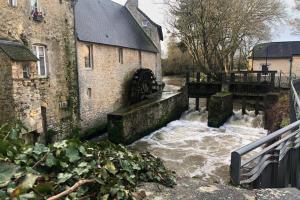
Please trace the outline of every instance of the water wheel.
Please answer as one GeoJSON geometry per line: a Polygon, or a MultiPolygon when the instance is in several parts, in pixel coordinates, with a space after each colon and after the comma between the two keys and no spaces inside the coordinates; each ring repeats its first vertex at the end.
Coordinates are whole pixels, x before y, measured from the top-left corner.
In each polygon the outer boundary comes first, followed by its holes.
{"type": "Polygon", "coordinates": [[[134,75],[131,83],[130,102],[132,103],[136,103],[143,100],[151,98],[160,91],[156,78],[153,72],[149,69],[147,69],[141,68],[136,71],[134,75]]]}

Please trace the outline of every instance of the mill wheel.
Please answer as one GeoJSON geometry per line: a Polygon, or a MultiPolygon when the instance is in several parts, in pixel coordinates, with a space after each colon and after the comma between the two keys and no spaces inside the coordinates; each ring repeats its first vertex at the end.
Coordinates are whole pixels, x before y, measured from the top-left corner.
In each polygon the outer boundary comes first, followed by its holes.
{"type": "Polygon", "coordinates": [[[131,103],[136,103],[138,102],[146,99],[153,94],[157,92],[158,92],[158,84],[156,80],[156,78],[153,72],[149,69],[145,69],[141,68],[143,69],[138,69],[134,75],[133,78],[131,85],[131,95],[130,100],[131,98],[131,103]]]}

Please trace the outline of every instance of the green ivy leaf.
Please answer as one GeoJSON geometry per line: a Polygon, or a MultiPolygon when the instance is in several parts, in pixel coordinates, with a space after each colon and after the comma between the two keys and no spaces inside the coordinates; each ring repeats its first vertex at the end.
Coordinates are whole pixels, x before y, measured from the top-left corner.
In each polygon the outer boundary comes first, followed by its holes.
{"type": "Polygon", "coordinates": [[[67,140],[65,140],[58,142],[54,143],[53,147],[54,147],[58,149],[63,149],[67,148],[68,144],[67,146],[67,140]]]}
{"type": "Polygon", "coordinates": [[[108,200],[109,198],[109,194],[105,194],[107,195],[102,196],[101,200],[108,200]]]}
{"type": "Polygon", "coordinates": [[[61,183],[63,183],[70,179],[73,175],[70,173],[59,173],[57,179],[58,177],[58,181],[59,185],[61,183]]]}
{"type": "Polygon", "coordinates": [[[68,164],[64,162],[60,162],[60,166],[64,168],[68,168],[70,166],[68,164]]]}
{"type": "Polygon", "coordinates": [[[109,162],[102,168],[104,168],[109,172],[112,174],[116,174],[117,172],[115,165],[111,162],[109,162]]]}
{"type": "Polygon", "coordinates": [[[52,153],[50,153],[47,157],[46,161],[46,165],[49,167],[51,167],[55,166],[57,162],[56,159],[52,153]]]}
{"type": "Polygon", "coordinates": [[[66,156],[70,159],[68,160],[72,163],[79,160],[80,158],[78,150],[72,147],[68,148],[66,151],[66,156]]]}
{"type": "Polygon", "coordinates": [[[49,150],[45,145],[41,144],[36,144],[33,150],[33,154],[34,153],[38,155],[42,155],[40,154],[45,153],[49,151],[49,150]]]}
{"type": "Polygon", "coordinates": [[[14,174],[15,174],[16,170],[16,166],[11,164],[5,163],[0,162],[0,188],[3,187],[7,186],[14,174]]]}
{"type": "Polygon", "coordinates": [[[52,182],[47,182],[49,183],[42,183],[37,185],[34,189],[40,193],[41,194],[50,194],[52,193],[54,189],[54,185],[56,185],[52,182]]]}

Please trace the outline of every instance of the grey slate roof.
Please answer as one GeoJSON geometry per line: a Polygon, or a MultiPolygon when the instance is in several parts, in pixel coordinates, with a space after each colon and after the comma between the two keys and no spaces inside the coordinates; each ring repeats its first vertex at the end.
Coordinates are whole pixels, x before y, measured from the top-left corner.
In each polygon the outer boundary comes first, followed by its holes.
{"type": "Polygon", "coordinates": [[[75,15],[76,31],[78,40],[88,42],[129,48],[143,50],[143,51],[158,52],[157,48],[147,36],[129,12],[127,8],[110,0],[78,0],[75,6],[75,15]]]}
{"type": "Polygon", "coordinates": [[[0,39],[0,51],[2,50],[11,60],[19,62],[20,61],[37,61],[38,59],[27,47],[22,44],[13,41],[5,40],[0,39]]]}
{"type": "Polygon", "coordinates": [[[260,59],[268,57],[269,58],[290,58],[294,55],[300,55],[300,41],[293,41],[289,42],[278,42],[264,43],[256,45],[253,50],[253,58],[256,59],[260,59]]]}

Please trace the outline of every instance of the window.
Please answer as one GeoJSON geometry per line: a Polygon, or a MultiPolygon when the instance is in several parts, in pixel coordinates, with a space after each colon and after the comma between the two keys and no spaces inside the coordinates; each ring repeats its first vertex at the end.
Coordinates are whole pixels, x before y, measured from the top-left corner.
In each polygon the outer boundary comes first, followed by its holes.
{"type": "Polygon", "coordinates": [[[92,96],[92,92],[91,88],[88,88],[87,93],[87,95],[90,99],[92,96]]]}
{"type": "Polygon", "coordinates": [[[119,51],[119,63],[123,64],[123,48],[119,48],[118,53],[119,51]]]}
{"type": "Polygon", "coordinates": [[[88,50],[88,54],[85,58],[85,67],[88,68],[93,68],[93,45],[87,45],[88,50]]]}
{"type": "Polygon", "coordinates": [[[46,59],[45,46],[41,46],[35,45],[33,47],[33,51],[34,53],[37,57],[39,59],[37,63],[37,67],[38,75],[41,77],[47,77],[47,72],[46,59]]]}
{"type": "Polygon", "coordinates": [[[142,27],[148,27],[149,23],[149,21],[147,20],[142,20],[142,27]]]}
{"type": "Polygon", "coordinates": [[[139,53],[139,64],[142,65],[142,54],[140,50],[139,53]]]}
{"type": "Polygon", "coordinates": [[[8,0],[8,4],[13,7],[16,7],[17,5],[17,0],[8,0]]]}
{"type": "Polygon", "coordinates": [[[37,11],[38,9],[38,0],[31,0],[31,10],[33,11],[37,11]]]}
{"type": "Polygon", "coordinates": [[[24,64],[23,67],[23,78],[25,79],[29,79],[30,77],[30,68],[28,64],[24,64]]]}

